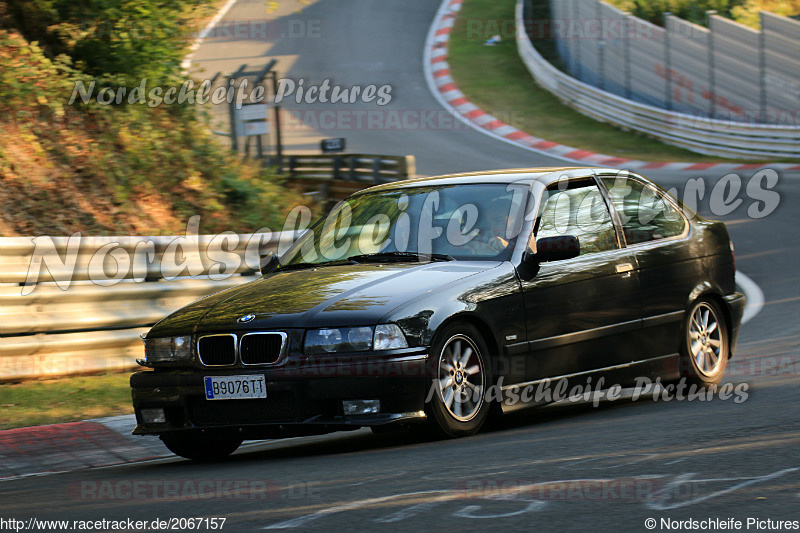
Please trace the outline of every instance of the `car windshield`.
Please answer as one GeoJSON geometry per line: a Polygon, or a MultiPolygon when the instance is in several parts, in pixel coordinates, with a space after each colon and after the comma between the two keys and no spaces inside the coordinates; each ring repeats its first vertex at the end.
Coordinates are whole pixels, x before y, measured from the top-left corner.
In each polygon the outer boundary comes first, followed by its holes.
{"type": "Polygon", "coordinates": [[[339,264],[343,261],[360,262],[463,260],[502,261],[509,259],[521,224],[523,204],[528,188],[517,184],[460,184],[456,185],[404,188],[378,191],[356,195],[341,203],[303,235],[281,258],[281,268],[297,268],[306,265],[339,264]]]}

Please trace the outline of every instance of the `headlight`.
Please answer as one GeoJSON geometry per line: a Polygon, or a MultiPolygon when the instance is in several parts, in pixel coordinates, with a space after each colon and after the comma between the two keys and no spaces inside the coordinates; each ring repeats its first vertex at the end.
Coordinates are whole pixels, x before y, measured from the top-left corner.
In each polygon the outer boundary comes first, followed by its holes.
{"type": "Polygon", "coordinates": [[[370,327],[332,328],[309,330],[306,335],[304,345],[304,353],[311,355],[342,352],[349,352],[375,350],[384,350],[409,347],[405,338],[399,327],[393,324],[377,325],[374,330],[370,327]]]}
{"type": "Polygon", "coordinates": [[[145,361],[148,363],[155,363],[185,361],[191,359],[191,336],[182,336],[180,337],[172,337],[145,339],[145,361]]]}
{"type": "Polygon", "coordinates": [[[408,343],[401,329],[396,324],[384,324],[376,326],[374,337],[374,350],[385,350],[403,348],[408,348],[408,343]]]}
{"type": "Polygon", "coordinates": [[[309,330],[306,335],[304,347],[305,354],[319,354],[356,351],[366,351],[370,349],[372,345],[373,331],[372,327],[355,327],[353,328],[330,328],[314,330],[309,330]]]}

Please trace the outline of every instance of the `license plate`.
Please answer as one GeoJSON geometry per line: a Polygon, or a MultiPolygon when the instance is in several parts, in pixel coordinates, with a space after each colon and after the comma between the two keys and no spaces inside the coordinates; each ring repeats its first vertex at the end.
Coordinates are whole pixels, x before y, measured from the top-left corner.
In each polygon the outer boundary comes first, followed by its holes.
{"type": "Polygon", "coordinates": [[[205,394],[207,400],[241,399],[258,398],[267,398],[265,375],[234,375],[230,376],[204,376],[205,394]]]}

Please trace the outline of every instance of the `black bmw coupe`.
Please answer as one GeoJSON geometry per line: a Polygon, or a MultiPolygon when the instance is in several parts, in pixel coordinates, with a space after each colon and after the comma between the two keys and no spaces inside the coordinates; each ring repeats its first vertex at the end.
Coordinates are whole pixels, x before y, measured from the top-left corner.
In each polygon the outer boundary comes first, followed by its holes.
{"type": "Polygon", "coordinates": [[[642,376],[666,382],[683,379],[701,388],[719,383],[735,345],[746,298],[735,290],[733,248],[723,223],[702,219],[648,179],[626,171],[584,168],[540,168],[453,175],[389,183],[360,191],[341,203],[303,234],[283,255],[264,257],[260,279],[207,297],[178,310],[156,324],[145,336],[144,369],[130,377],[137,424],[134,434],[158,435],[174,454],[205,461],[231,454],[245,440],[317,434],[369,426],[376,430],[397,425],[419,425],[445,436],[464,436],[478,431],[488,417],[501,412],[511,395],[537,405],[552,400],[552,395],[519,395],[522,389],[568,380],[626,386],[642,376]]]}

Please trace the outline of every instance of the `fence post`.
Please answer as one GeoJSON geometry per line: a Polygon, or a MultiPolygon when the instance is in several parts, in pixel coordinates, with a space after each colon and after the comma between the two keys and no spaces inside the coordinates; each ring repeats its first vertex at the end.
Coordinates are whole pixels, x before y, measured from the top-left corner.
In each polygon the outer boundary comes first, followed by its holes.
{"type": "Polygon", "coordinates": [[[714,10],[706,10],[707,26],[709,27],[708,50],[709,55],[708,59],[709,79],[710,89],[709,87],[710,109],[709,118],[714,118],[716,113],[715,106],[716,95],[715,90],[715,67],[714,54],[715,45],[714,32],[712,26],[712,17],[718,13],[714,10]]]}
{"type": "Polygon", "coordinates": [[[663,13],[664,21],[664,45],[665,67],[665,82],[666,96],[665,101],[667,110],[673,110],[671,68],[671,56],[670,43],[671,39],[668,22],[669,18],[673,13],[668,12],[663,13]]]}
{"type": "Polygon", "coordinates": [[[760,117],[759,122],[763,124],[767,124],[767,103],[766,80],[766,76],[765,35],[764,12],[760,10],[759,14],[760,22],[759,45],[759,69],[760,91],[760,117]]]}
{"type": "MultiPolygon", "coordinates": [[[[571,39],[574,43],[575,53],[571,55],[574,57],[574,65],[575,65],[573,74],[576,79],[582,80],[581,63],[580,57],[581,45],[580,41],[576,39],[571,39]]],[[[576,6],[579,0],[570,0],[570,15],[571,19],[570,23],[575,23],[577,20],[576,6]]],[[[564,35],[569,35],[568,30],[564,35]]]]}
{"type": "Polygon", "coordinates": [[[624,40],[624,57],[623,61],[624,67],[625,98],[630,99],[631,97],[631,43],[633,31],[630,27],[632,20],[632,14],[628,12],[624,12],[623,38],[624,40]]]}
{"type": "Polygon", "coordinates": [[[602,9],[601,2],[597,1],[596,4],[596,16],[598,24],[600,27],[600,35],[597,42],[598,50],[598,76],[599,88],[605,90],[605,46],[606,42],[603,35],[602,16],[602,9]]]}

